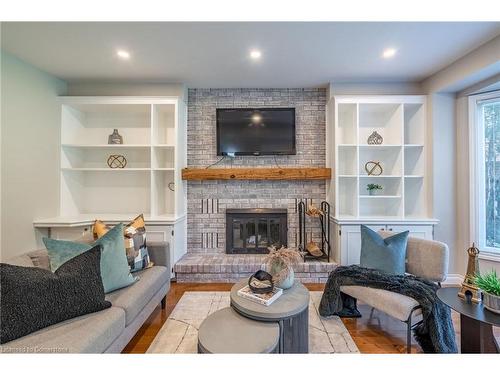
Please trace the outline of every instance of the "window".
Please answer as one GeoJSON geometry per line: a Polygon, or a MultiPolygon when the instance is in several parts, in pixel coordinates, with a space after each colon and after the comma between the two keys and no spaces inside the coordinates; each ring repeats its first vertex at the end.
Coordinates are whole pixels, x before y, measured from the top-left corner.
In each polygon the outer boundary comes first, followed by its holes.
{"type": "Polygon", "coordinates": [[[481,251],[495,255],[500,255],[500,91],[476,96],[471,99],[471,145],[474,160],[471,164],[471,184],[473,215],[475,219],[473,226],[473,237],[479,245],[481,251]]]}

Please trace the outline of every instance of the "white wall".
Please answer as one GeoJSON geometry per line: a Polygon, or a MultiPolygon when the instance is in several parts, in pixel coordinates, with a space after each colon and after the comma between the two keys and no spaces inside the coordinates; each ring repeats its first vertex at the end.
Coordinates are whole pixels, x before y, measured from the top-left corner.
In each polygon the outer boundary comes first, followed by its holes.
{"type": "Polygon", "coordinates": [[[27,251],[39,248],[41,244],[32,224],[34,218],[56,216],[58,208],[59,182],[58,166],[59,162],[59,141],[60,107],[56,100],[57,96],[65,94],[66,83],[2,51],[1,56],[1,126],[2,130],[1,147],[1,237],[0,258],[5,259],[27,251]]]}
{"type": "Polygon", "coordinates": [[[365,83],[355,82],[351,83],[347,82],[333,82],[328,85],[327,92],[327,100],[335,95],[419,95],[424,93],[423,89],[420,83],[404,82],[380,83],[365,83]]]}
{"type": "Polygon", "coordinates": [[[178,96],[182,98],[184,102],[187,102],[187,87],[183,84],[161,83],[117,83],[95,82],[69,82],[67,95],[76,96],[160,96],[178,96]]]}
{"type": "Polygon", "coordinates": [[[455,97],[451,94],[434,93],[427,96],[427,109],[428,121],[432,126],[429,140],[432,145],[432,155],[429,159],[431,164],[432,178],[430,196],[433,208],[433,217],[439,219],[439,223],[435,227],[434,238],[447,244],[450,250],[449,272],[453,274],[457,273],[459,269],[457,266],[458,262],[456,239],[457,234],[456,227],[456,154],[455,107],[455,97]]]}
{"type": "MultiPolygon", "coordinates": [[[[458,200],[457,207],[457,243],[458,251],[462,253],[458,258],[457,266],[464,274],[467,266],[467,259],[466,250],[472,244],[473,240],[470,235],[471,215],[469,203],[470,191],[470,175],[469,142],[469,99],[466,95],[456,98],[456,110],[457,154],[457,164],[456,168],[457,180],[457,196],[458,200]]],[[[479,259],[479,264],[481,272],[495,269],[500,275],[500,262],[483,259],[479,259]]]]}
{"type": "Polygon", "coordinates": [[[457,92],[476,83],[487,79],[499,73],[500,73],[500,36],[497,36],[446,67],[423,81],[422,86],[426,92],[457,92]]]}
{"type": "MultiPolygon", "coordinates": [[[[421,82],[421,87],[433,103],[436,113],[430,112],[430,119],[435,138],[434,151],[439,153],[434,156],[434,176],[438,179],[434,184],[434,193],[439,195],[434,196],[435,212],[434,216],[440,220],[440,224],[436,229],[436,237],[446,241],[450,247],[450,273],[464,275],[466,270],[467,256],[466,250],[471,244],[470,234],[469,189],[469,165],[468,157],[469,147],[467,98],[456,97],[455,93],[460,92],[471,94],[471,90],[479,91],[483,85],[492,85],[492,81],[500,72],[500,36],[497,36],[435,74],[421,82]],[[450,194],[454,194],[454,201],[450,201],[444,189],[450,190],[450,194]],[[443,93],[449,93],[456,98],[451,106],[451,98],[443,93]],[[453,140],[455,145],[451,145],[446,136],[453,140]],[[454,119],[452,129],[450,125],[450,119],[454,119]],[[454,134],[449,133],[453,128],[454,134]],[[452,211],[447,205],[453,207],[452,211]],[[452,181],[456,186],[451,186],[452,181]],[[440,173],[444,173],[445,179],[440,173]]],[[[500,262],[480,260],[480,268],[486,269],[495,268],[500,271],[500,262]]]]}

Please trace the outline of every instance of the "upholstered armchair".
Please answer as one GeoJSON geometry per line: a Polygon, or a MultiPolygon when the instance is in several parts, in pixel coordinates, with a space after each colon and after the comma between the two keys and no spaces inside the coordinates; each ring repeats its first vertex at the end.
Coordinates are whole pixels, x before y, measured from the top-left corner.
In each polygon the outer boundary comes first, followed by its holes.
{"type": "MultiPolygon", "coordinates": [[[[407,324],[407,352],[411,353],[411,330],[413,326],[422,320],[422,311],[417,301],[412,298],[396,293],[380,289],[360,286],[342,286],[341,291],[403,322],[407,324]]],[[[414,237],[409,237],[407,247],[406,272],[429,280],[439,284],[446,279],[448,270],[449,249],[446,244],[438,241],[421,239],[414,237]]],[[[385,237],[395,234],[392,232],[385,232],[378,233],[385,237]]]]}

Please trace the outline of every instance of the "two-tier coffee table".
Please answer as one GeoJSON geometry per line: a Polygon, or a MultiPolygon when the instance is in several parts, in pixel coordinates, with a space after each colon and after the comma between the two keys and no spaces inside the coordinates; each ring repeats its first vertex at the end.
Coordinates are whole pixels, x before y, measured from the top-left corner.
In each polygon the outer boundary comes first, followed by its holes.
{"type": "Polygon", "coordinates": [[[231,303],[231,307],[238,313],[250,319],[265,322],[277,322],[279,325],[279,338],[278,353],[308,353],[308,311],[310,295],[306,287],[297,281],[291,288],[283,291],[283,295],[269,306],[265,306],[238,296],[237,292],[247,284],[249,280],[243,280],[233,286],[230,293],[231,303]]]}

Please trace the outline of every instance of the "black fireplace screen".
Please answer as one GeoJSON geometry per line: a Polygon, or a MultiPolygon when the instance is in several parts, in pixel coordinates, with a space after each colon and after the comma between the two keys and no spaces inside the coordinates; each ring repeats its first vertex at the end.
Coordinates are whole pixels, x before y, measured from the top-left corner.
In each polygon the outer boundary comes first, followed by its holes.
{"type": "Polygon", "coordinates": [[[274,246],[279,247],[287,245],[287,209],[228,209],[226,212],[226,252],[229,254],[249,254],[268,253],[268,246],[274,246]]]}

